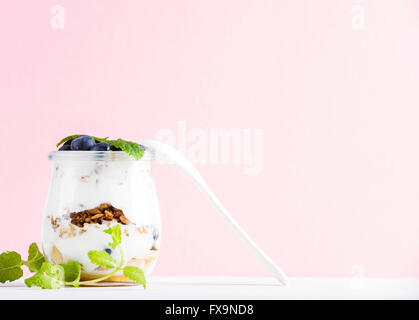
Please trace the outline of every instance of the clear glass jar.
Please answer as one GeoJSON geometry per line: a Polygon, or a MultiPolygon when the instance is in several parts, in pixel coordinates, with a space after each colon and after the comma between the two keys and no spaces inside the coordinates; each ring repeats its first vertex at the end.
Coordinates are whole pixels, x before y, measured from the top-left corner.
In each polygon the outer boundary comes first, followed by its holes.
{"type": "MultiPolygon", "coordinates": [[[[49,262],[60,264],[71,260],[79,262],[82,266],[82,280],[89,280],[105,276],[109,271],[90,262],[88,252],[92,250],[107,250],[119,263],[120,253],[109,246],[112,237],[103,231],[119,223],[123,234],[121,248],[124,254],[124,265],[133,265],[141,268],[147,276],[153,269],[159,254],[161,221],[158,202],[151,171],[152,156],[147,150],[141,160],[136,160],[122,151],[57,151],[49,154],[49,158],[53,163],[50,185],[43,219],[42,242],[44,252],[49,262]]],[[[105,281],[132,282],[120,272],[105,281]]]]}

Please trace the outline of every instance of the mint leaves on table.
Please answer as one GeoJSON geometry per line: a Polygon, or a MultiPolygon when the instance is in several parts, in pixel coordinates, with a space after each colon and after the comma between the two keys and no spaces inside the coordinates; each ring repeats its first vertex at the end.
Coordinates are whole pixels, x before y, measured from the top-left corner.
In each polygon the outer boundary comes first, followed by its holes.
{"type": "Polygon", "coordinates": [[[60,266],[64,269],[64,281],[68,283],[71,282],[74,286],[78,287],[80,282],[81,270],[81,265],[78,263],[74,261],[69,261],[65,264],[61,264],[60,266]]]}
{"type": "Polygon", "coordinates": [[[32,243],[29,248],[28,257],[28,261],[22,260],[22,259],[20,254],[13,251],[0,254],[0,282],[4,283],[7,281],[15,281],[23,276],[23,271],[21,267],[25,264],[31,272],[38,272],[41,268],[42,265],[45,260],[36,243],[32,243]]]}
{"type": "Polygon", "coordinates": [[[63,266],[51,264],[45,261],[42,265],[40,270],[33,276],[29,278],[25,279],[25,284],[29,287],[35,286],[40,287],[44,289],[60,289],[64,281],[64,270],[63,266]]]}
{"type": "Polygon", "coordinates": [[[80,281],[81,273],[81,265],[75,261],[70,261],[62,265],[48,263],[45,258],[39,250],[38,246],[34,243],[30,244],[28,259],[27,261],[22,260],[20,255],[16,252],[7,252],[0,254],[0,282],[2,283],[15,281],[23,276],[22,266],[26,265],[30,271],[35,273],[32,277],[25,279],[25,284],[29,287],[35,286],[45,289],[58,289],[64,286],[72,286],[77,287],[88,284],[104,281],[121,270],[125,276],[146,288],[146,280],[143,272],[140,268],[133,266],[127,266],[123,267],[124,262],[123,257],[123,252],[120,246],[122,241],[120,225],[118,224],[113,227],[103,231],[112,237],[112,242],[108,244],[114,248],[119,248],[121,258],[119,264],[110,254],[105,251],[97,251],[93,250],[88,252],[88,257],[93,264],[110,269],[109,273],[100,278],[87,281],[80,281]]]}
{"type": "Polygon", "coordinates": [[[28,261],[24,261],[24,264],[28,267],[31,272],[37,272],[40,270],[45,259],[43,255],[40,251],[36,243],[32,243],[29,248],[28,261]]]}
{"type": "Polygon", "coordinates": [[[21,268],[22,264],[21,255],[16,252],[5,252],[0,255],[0,283],[4,283],[7,281],[13,281],[18,279],[23,276],[23,271],[21,268]]]}
{"type": "MultiPolygon", "coordinates": [[[[107,142],[110,146],[115,148],[120,149],[128,154],[138,160],[142,158],[144,154],[144,148],[142,148],[140,144],[134,142],[123,140],[124,139],[109,140],[109,137],[104,138],[94,137],[96,136],[91,136],[95,141],[100,142],[107,142]]],[[[71,135],[64,138],[59,142],[55,145],[58,147],[66,142],[71,141],[83,135],[79,134],[74,134],[76,135],[71,135]]]]}
{"type": "Polygon", "coordinates": [[[145,276],[143,272],[140,268],[133,266],[125,266],[123,270],[123,275],[135,281],[140,284],[142,284],[145,289],[146,287],[146,281],[145,276]]]}

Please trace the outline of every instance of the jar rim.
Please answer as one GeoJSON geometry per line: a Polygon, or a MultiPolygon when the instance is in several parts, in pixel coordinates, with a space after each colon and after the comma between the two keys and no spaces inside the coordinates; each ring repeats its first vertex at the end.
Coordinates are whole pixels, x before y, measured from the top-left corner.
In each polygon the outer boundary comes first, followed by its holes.
{"type": "Polygon", "coordinates": [[[151,161],[155,160],[154,154],[146,149],[142,158],[137,160],[132,156],[131,156],[124,151],[85,151],[63,150],[60,151],[53,151],[48,154],[48,159],[55,161],[55,160],[62,161],[151,161]]]}

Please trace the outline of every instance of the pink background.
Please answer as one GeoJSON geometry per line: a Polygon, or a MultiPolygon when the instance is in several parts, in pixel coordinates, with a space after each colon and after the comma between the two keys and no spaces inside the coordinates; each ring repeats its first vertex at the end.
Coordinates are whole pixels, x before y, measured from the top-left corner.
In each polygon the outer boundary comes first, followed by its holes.
{"type": "MultiPolygon", "coordinates": [[[[1,211],[0,250],[16,250],[24,252],[31,241],[40,242],[40,224],[49,181],[50,165],[45,156],[62,136],[78,132],[136,140],[151,139],[161,127],[176,130],[178,120],[186,120],[188,128],[262,128],[264,132],[264,171],[256,176],[245,175],[240,165],[199,165],[200,171],[240,223],[290,276],[352,276],[351,272],[360,269],[368,276],[419,277],[419,86],[419,6],[417,1],[387,0],[270,1],[262,0],[160,1],[13,0],[0,3],[0,128],[1,138],[0,177],[1,211]],[[65,8],[65,30],[52,30],[50,7],[58,3],[65,8]],[[365,7],[365,30],[355,30],[351,26],[353,4],[365,7]]],[[[154,169],[161,206],[164,234],[162,254],[154,275],[268,275],[215,212],[211,205],[188,180],[168,167],[156,164],[154,169]]]]}

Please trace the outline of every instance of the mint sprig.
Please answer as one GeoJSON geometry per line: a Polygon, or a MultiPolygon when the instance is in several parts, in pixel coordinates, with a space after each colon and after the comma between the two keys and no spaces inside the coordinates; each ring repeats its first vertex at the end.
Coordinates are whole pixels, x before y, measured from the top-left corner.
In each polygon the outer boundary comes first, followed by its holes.
{"type": "Polygon", "coordinates": [[[81,265],[75,261],[70,261],[65,264],[58,265],[47,262],[45,258],[40,251],[35,242],[30,245],[28,259],[27,261],[22,260],[20,254],[13,251],[0,254],[0,282],[2,283],[15,281],[23,276],[23,271],[21,267],[24,265],[28,267],[30,271],[35,273],[32,277],[25,279],[25,284],[29,287],[35,286],[44,289],[58,289],[64,286],[71,286],[78,287],[82,285],[90,284],[104,281],[121,270],[125,276],[146,288],[146,280],[143,272],[140,268],[133,266],[127,266],[123,267],[124,262],[123,253],[121,246],[122,241],[120,225],[118,224],[103,231],[108,234],[113,238],[110,244],[113,248],[119,248],[120,254],[120,260],[119,264],[110,254],[105,251],[97,251],[93,250],[88,252],[88,257],[93,264],[110,269],[109,273],[100,278],[87,281],[80,281],[81,275],[81,265]]]}
{"type": "Polygon", "coordinates": [[[112,242],[109,243],[109,247],[110,246],[114,249],[119,245],[121,244],[121,230],[119,225],[118,224],[108,229],[104,230],[104,232],[112,236],[112,242]]]}
{"type": "Polygon", "coordinates": [[[112,242],[108,244],[113,248],[119,248],[120,254],[120,262],[118,266],[116,261],[107,251],[90,251],[88,255],[91,262],[95,264],[106,268],[113,269],[109,274],[102,278],[83,282],[83,284],[86,284],[105,280],[117,272],[122,270],[125,276],[146,288],[146,282],[145,277],[143,272],[140,268],[133,266],[127,266],[123,267],[124,261],[123,252],[120,246],[122,242],[120,225],[118,224],[113,227],[104,230],[104,232],[112,236],[112,242]]]}
{"type": "Polygon", "coordinates": [[[71,135],[64,138],[57,143],[56,147],[58,147],[65,143],[65,142],[73,140],[77,138],[78,137],[83,136],[79,134],[75,134],[77,135],[71,135]]]}
{"type": "Polygon", "coordinates": [[[25,284],[29,287],[35,286],[40,287],[44,289],[60,289],[64,281],[64,270],[63,266],[51,264],[47,262],[44,262],[41,267],[38,273],[33,276],[29,278],[25,279],[25,284]]]}
{"type": "Polygon", "coordinates": [[[137,282],[138,283],[143,285],[144,289],[146,288],[146,281],[144,273],[140,268],[133,266],[125,266],[123,270],[123,275],[137,282]]]}
{"type": "Polygon", "coordinates": [[[67,283],[72,283],[74,287],[78,287],[80,283],[81,271],[81,265],[78,263],[74,261],[69,261],[65,264],[61,264],[64,270],[64,281],[67,283]]]}
{"type": "Polygon", "coordinates": [[[31,272],[38,272],[41,268],[42,265],[45,260],[36,243],[32,243],[29,248],[28,257],[28,261],[22,260],[21,255],[15,251],[7,252],[0,254],[0,282],[4,283],[8,281],[12,282],[22,277],[23,273],[22,266],[27,266],[31,272]]]}
{"type": "Polygon", "coordinates": [[[144,149],[137,143],[120,139],[116,139],[118,140],[106,140],[105,142],[109,143],[112,146],[120,149],[128,154],[138,160],[142,158],[144,154],[144,149]]]}
{"type": "Polygon", "coordinates": [[[96,264],[96,265],[107,268],[112,269],[117,267],[117,261],[109,254],[105,251],[88,251],[88,256],[92,263],[96,264]]]}
{"type": "Polygon", "coordinates": [[[14,252],[5,252],[0,255],[0,283],[4,283],[7,281],[15,281],[23,276],[23,270],[21,269],[22,263],[21,257],[19,253],[12,251],[14,252]]]}
{"type": "MultiPolygon", "coordinates": [[[[120,149],[128,154],[138,160],[142,158],[144,154],[144,150],[141,146],[140,144],[131,141],[127,141],[122,139],[111,140],[107,139],[110,137],[102,138],[96,137],[94,136],[90,136],[97,141],[101,142],[105,142],[109,144],[111,146],[120,149]]],[[[71,135],[64,138],[58,142],[56,146],[59,147],[63,144],[67,142],[75,139],[83,135],[81,134],[74,134],[76,135],[71,135]]]]}
{"type": "Polygon", "coordinates": [[[23,262],[29,269],[32,272],[37,272],[40,270],[45,259],[43,255],[40,251],[36,243],[32,243],[29,248],[28,256],[28,260],[23,262]]]}

